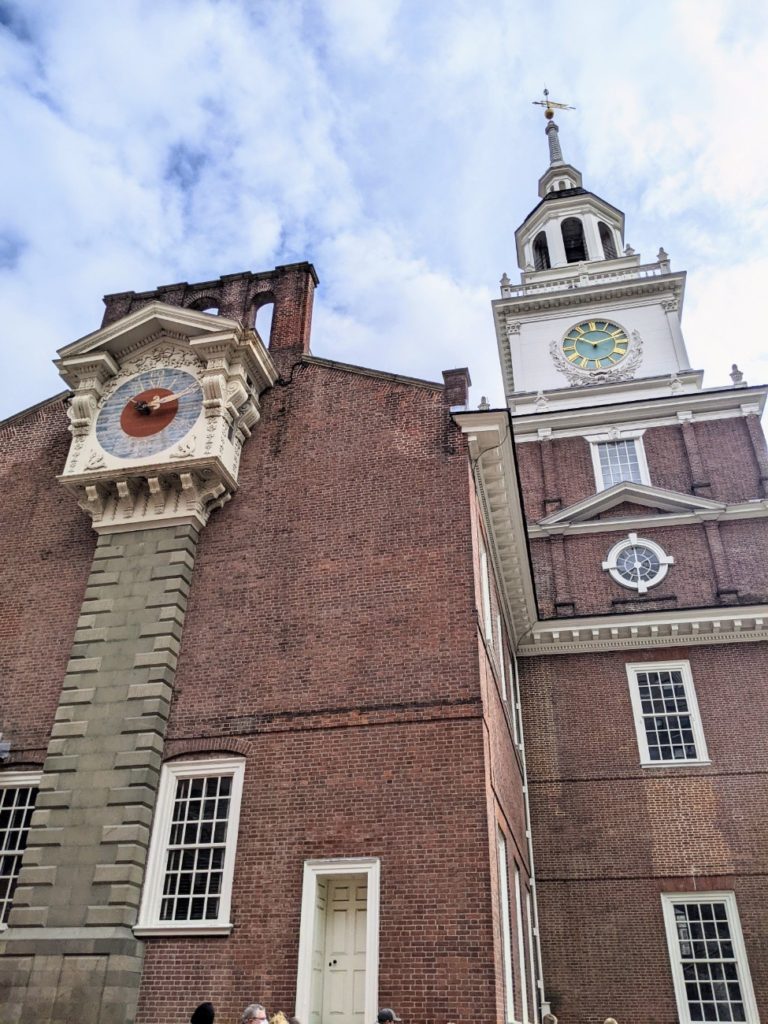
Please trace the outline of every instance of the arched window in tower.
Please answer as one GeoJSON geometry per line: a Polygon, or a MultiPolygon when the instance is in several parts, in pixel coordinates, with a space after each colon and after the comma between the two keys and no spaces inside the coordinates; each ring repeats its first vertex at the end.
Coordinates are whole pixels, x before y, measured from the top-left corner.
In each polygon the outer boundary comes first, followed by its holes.
{"type": "Polygon", "coordinates": [[[547,238],[545,232],[541,231],[536,236],[533,243],[534,265],[536,270],[541,270],[550,269],[551,265],[548,248],[547,238]]]}
{"type": "Polygon", "coordinates": [[[614,238],[610,228],[602,220],[598,224],[600,237],[605,259],[612,259],[617,258],[617,253],[614,238]]]}
{"type": "Polygon", "coordinates": [[[567,263],[572,263],[587,260],[588,258],[582,222],[577,218],[571,217],[564,220],[561,228],[567,263]]]}

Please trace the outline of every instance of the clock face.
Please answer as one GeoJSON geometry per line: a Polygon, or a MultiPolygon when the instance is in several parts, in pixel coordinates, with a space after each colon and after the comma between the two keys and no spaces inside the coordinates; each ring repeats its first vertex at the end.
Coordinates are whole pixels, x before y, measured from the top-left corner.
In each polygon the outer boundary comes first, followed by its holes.
{"type": "Polygon", "coordinates": [[[573,327],[566,335],[562,343],[563,354],[570,363],[583,370],[595,370],[609,368],[621,361],[627,354],[629,342],[625,331],[614,323],[604,319],[597,319],[583,322],[573,327]]]}
{"type": "Polygon", "coordinates": [[[196,378],[186,371],[170,368],[159,368],[140,373],[119,387],[104,403],[96,421],[96,436],[103,449],[115,457],[130,459],[154,455],[177,443],[188,433],[199,417],[203,401],[202,389],[196,378]]]}

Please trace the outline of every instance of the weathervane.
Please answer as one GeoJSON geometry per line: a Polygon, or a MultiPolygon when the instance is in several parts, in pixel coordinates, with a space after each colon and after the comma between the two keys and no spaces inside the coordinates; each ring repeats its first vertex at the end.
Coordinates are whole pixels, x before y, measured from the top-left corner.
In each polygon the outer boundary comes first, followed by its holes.
{"type": "Polygon", "coordinates": [[[539,105],[545,108],[544,115],[547,120],[551,120],[554,116],[555,109],[564,110],[572,110],[577,109],[573,106],[549,100],[549,90],[545,87],[543,91],[544,100],[532,101],[533,105],[539,105]]]}

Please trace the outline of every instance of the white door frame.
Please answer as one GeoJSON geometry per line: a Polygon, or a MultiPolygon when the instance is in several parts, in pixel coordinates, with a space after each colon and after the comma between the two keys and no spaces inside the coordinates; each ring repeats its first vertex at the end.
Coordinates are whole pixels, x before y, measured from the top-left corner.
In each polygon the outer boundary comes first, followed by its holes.
{"type": "Polygon", "coordinates": [[[365,985],[365,1023],[375,1021],[378,1011],[379,919],[380,893],[380,859],[373,858],[343,858],[324,860],[307,860],[304,865],[295,1013],[298,1019],[305,1022],[310,1020],[311,1004],[312,958],[316,892],[318,879],[342,875],[366,876],[367,886],[365,985]]]}

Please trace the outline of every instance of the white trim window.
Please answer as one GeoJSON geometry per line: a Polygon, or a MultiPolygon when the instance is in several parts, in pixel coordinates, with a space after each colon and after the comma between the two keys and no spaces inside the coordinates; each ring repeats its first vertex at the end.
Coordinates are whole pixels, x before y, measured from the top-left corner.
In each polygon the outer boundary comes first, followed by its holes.
{"type": "Polygon", "coordinates": [[[589,441],[597,491],[605,490],[619,483],[627,481],[650,485],[651,481],[642,438],[643,431],[621,431],[619,436],[603,435],[592,435],[586,438],[589,441]]]}
{"type": "Polygon", "coordinates": [[[483,624],[485,638],[492,649],[493,646],[493,631],[491,603],[490,578],[487,553],[485,547],[481,545],[480,552],[481,588],[481,597],[483,624]]]}
{"type": "Polygon", "coordinates": [[[743,1022],[757,1024],[758,1016],[739,919],[735,896],[732,892],[699,893],[690,894],[662,893],[662,904],[679,1017],[682,1024],[706,1021],[743,1022]]]}
{"type": "Polygon", "coordinates": [[[522,1002],[522,1014],[521,1019],[525,1024],[529,1024],[528,1000],[527,995],[527,973],[523,924],[522,901],[520,874],[519,868],[515,864],[515,898],[517,931],[519,954],[519,969],[520,987],[522,1002]]]}
{"type": "Polygon", "coordinates": [[[626,665],[641,762],[645,766],[666,766],[680,764],[709,763],[699,710],[689,661],[635,663],[626,665]]]}
{"type": "Polygon", "coordinates": [[[181,931],[210,934],[227,934],[231,930],[230,905],[245,762],[241,757],[168,763],[163,766],[139,920],[135,930],[136,934],[176,934],[181,931]]]}
{"type": "Polygon", "coordinates": [[[498,642],[497,651],[500,674],[501,693],[502,699],[506,704],[507,698],[506,659],[506,657],[502,619],[501,615],[497,613],[497,634],[498,642]]]}
{"type": "Polygon", "coordinates": [[[508,863],[506,841],[504,834],[499,827],[497,831],[498,883],[500,910],[503,970],[506,1023],[511,1024],[515,1021],[515,1004],[514,977],[512,953],[511,922],[508,877],[508,863]]]}
{"type": "Polygon", "coordinates": [[[34,809],[41,775],[37,772],[8,771],[0,774],[0,931],[6,927],[12,906],[13,895],[17,884],[23,853],[26,847],[30,823],[34,809]]]}

